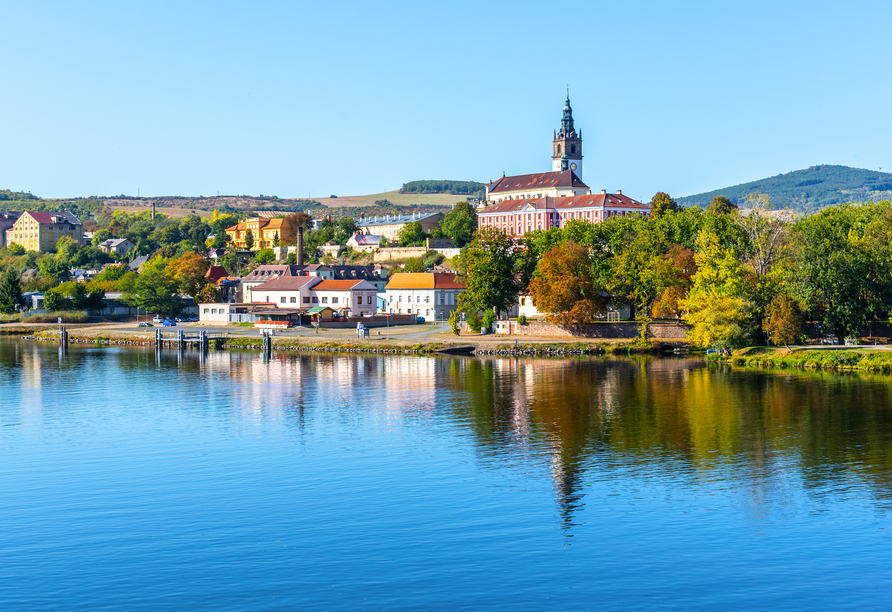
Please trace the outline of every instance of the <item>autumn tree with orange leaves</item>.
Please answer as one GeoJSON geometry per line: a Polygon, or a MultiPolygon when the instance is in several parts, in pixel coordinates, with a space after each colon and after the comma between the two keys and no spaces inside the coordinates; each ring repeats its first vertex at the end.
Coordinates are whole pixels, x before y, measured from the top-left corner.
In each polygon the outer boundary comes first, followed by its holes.
{"type": "Polygon", "coordinates": [[[569,324],[588,324],[597,316],[605,312],[606,301],[603,294],[603,288],[598,283],[589,249],[573,241],[569,241],[553,247],[544,254],[537,267],[536,275],[529,285],[529,290],[537,309],[546,314],[546,320],[550,322],[563,322],[569,324]]]}

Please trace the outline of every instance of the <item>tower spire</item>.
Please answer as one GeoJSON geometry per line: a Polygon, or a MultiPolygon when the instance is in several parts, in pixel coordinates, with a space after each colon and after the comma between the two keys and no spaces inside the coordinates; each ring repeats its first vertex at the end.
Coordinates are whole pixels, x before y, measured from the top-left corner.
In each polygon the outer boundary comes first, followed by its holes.
{"type": "Polygon", "coordinates": [[[562,114],[560,129],[555,132],[553,143],[552,167],[554,171],[573,170],[581,179],[582,171],[582,141],[581,132],[576,132],[569,95],[569,86],[567,86],[565,103],[562,114]]]}

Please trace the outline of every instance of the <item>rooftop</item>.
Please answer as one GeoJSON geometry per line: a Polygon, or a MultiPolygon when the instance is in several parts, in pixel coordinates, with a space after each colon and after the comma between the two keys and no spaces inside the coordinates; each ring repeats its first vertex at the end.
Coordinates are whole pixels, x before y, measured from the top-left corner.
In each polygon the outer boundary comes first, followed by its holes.
{"type": "Polygon", "coordinates": [[[387,286],[387,290],[397,289],[465,289],[465,285],[458,280],[458,275],[454,273],[438,273],[394,273],[390,281],[387,286]]]}
{"type": "Polygon", "coordinates": [[[477,213],[482,214],[514,212],[526,209],[535,210],[547,210],[554,209],[559,210],[583,208],[628,208],[646,211],[650,211],[650,206],[642,203],[622,194],[613,194],[601,193],[591,195],[513,199],[491,204],[477,213]]]}
{"type": "Polygon", "coordinates": [[[544,189],[560,187],[588,189],[587,185],[571,170],[567,170],[512,176],[504,176],[488,185],[488,194],[535,189],[544,189]]]}

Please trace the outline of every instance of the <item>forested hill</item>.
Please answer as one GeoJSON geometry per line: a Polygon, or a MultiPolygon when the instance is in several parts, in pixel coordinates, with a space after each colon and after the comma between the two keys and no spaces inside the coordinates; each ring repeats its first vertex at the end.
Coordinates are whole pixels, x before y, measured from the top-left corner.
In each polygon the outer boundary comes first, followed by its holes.
{"type": "Polygon", "coordinates": [[[738,204],[746,194],[757,191],[770,196],[771,204],[777,208],[788,208],[802,212],[814,211],[831,205],[852,202],[892,200],[892,174],[888,173],[834,165],[820,165],[756,181],[677,199],[679,205],[706,207],[714,196],[724,196],[738,204]]]}
{"type": "Polygon", "coordinates": [[[409,193],[432,194],[477,195],[481,195],[485,184],[472,181],[432,180],[423,180],[419,181],[413,181],[403,184],[400,193],[405,194],[409,193]]]}

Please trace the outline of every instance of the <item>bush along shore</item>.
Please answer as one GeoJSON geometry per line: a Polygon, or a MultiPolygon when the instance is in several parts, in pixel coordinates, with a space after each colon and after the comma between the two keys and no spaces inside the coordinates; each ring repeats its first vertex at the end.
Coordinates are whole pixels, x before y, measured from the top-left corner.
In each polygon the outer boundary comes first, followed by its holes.
{"type": "Polygon", "coordinates": [[[742,366],[820,369],[855,370],[870,372],[892,373],[892,351],[872,349],[801,349],[789,350],[785,348],[768,348],[762,347],[737,350],[729,356],[714,354],[707,356],[708,361],[742,366]]]}

